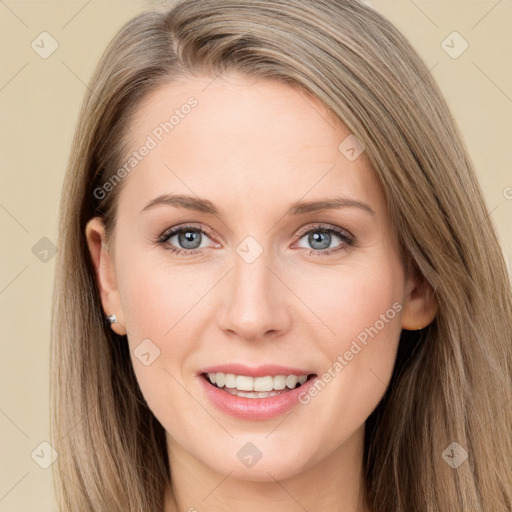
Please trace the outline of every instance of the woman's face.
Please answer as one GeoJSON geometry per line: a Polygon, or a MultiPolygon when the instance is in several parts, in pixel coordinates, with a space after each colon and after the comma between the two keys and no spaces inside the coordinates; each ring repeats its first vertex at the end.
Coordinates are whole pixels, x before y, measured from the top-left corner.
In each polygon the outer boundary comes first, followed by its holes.
{"type": "MultiPolygon", "coordinates": [[[[111,258],[102,250],[99,277],[104,310],[120,319],[114,329],[126,328],[134,371],[148,406],[167,431],[171,456],[187,457],[194,464],[244,479],[265,480],[286,478],[329,458],[361,456],[364,422],[380,401],[392,374],[399,337],[416,283],[405,278],[382,190],[365,154],[345,126],[335,121],[317,101],[286,84],[231,75],[202,78],[165,86],[144,100],[130,129],[130,146],[118,206],[111,258]],[[208,373],[223,389],[208,382],[208,373]]],[[[93,253],[95,225],[93,220],[88,227],[88,239],[93,253]]],[[[107,194],[118,184],[103,189],[107,194]]]]}

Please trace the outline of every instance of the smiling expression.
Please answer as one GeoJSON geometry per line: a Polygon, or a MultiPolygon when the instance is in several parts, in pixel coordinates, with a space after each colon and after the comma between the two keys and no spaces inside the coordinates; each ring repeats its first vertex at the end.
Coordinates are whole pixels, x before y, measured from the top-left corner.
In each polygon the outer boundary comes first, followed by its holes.
{"type": "Polygon", "coordinates": [[[381,400],[392,374],[403,318],[395,304],[404,304],[414,285],[404,274],[383,191],[364,153],[352,161],[338,147],[351,133],[316,100],[293,87],[269,80],[255,80],[232,74],[216,78],[195,78],[160,87],[143,101],[129,131],[130,148],[140,148],[150,136],[156,143],[122,184],[110,259],[104,258],[102,292],[103,308],[120,319],[116,329],[126,328],[135,373],[147,404],[168,433],[170,448],[187,454],[201,465],[242,478],[266,479],[269,467],[276,478],[290,476],[336,454],[360,453],[365,420],[381,400]],[[153,131],[193,95],[198,103],[167,134],[153,131]],[[330,370],[332,377],[306,406],[297,401],[301,387],[311,386],[330,370]],[[262,459],[251,469],[240,463],[239,450],[249,442],[258,448],[262,459]],[[373,334],[356,354],[352,344],[373,326],[373,334]],[[354,355],[336,371],[331,368],[349,350],[354,355]],[[375,327],[394,304],[395,314],[375,327]]]}

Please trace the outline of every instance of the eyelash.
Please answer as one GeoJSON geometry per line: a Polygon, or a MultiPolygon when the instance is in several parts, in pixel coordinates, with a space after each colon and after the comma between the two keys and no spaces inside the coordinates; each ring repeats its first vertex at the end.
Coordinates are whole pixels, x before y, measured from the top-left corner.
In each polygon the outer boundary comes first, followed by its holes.
{"type": "MultiPolygon", "coordinates": [[[[311,232],[318,232],[334,234],[340,238],[342,242],[340,245],[332,249],[318,250],[301,248],[308,251],[310,256],[327,256],[340,251],[346,249],[346,246],[355,246],[355,238],[346,230],[336,227],[330,227],[318,224],[299,231],[296,236],[300,239],[311,232]]],[[[169,239],[178,234],[189,231],[199,232],[209,236],[209,231],[190,225],[186,225],[166,231],[157,238],[156,243],[172,253],[178,255],[194,255],[201,254],[205,248],[192,250],[176,248],[167,243],[169,239]]]]}

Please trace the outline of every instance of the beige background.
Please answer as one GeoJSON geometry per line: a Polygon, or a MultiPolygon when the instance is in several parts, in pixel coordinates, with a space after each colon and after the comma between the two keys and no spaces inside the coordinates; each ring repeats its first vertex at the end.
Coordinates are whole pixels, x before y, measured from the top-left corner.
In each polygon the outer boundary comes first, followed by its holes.
{"type": "MultiPolygon", "coordinates": [[[[1,143],[0,233],[1,239],[0,294],[1,320],[0,406],[1,458],[0,481],[0,512],[56,511],[50,469],[43,469],[34,461],[49,462],[50,450],[40,442],[49,441],[49,337],[52,282],[55,270],[51,249],[57,238],[57,211],[66,161],[80,103],[87,83],[97,60],[110,39],[125,21],[150,5],[148,1],[93,1],[34,2],[9,0],[0,4],[1,66],[0,83],[1,143]],[[44,30],[58,42],[58,49],[46,59],[41,58],[30,45],[44,30]]],[[[512,251],[512,175],[511,167],[512,144],[512,40],[511,36],[512,4],[511,0],[466,1],[372,0],[371,4],[398,26],[420,52],[443,90],[459,124],[477,168],[491,216],[497,227],[509,262],[512,251]],[[468,49],[455,60],[440,45],[455,30],[469,43],[468,49]]]]}

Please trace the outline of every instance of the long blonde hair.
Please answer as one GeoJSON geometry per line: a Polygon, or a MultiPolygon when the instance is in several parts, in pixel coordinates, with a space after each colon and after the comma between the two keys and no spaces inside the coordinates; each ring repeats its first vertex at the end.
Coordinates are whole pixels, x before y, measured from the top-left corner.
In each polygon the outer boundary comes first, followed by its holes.
{"type": "Polygon", "coordinates": [[[367,421],[364,459],[367,505],[374,512],[451,511],[512,511],[512,297],[505,262],[464,143],[450,111],[427,67],[403,35],[378,12],[354,0],[181,0],[165,11],[144,12],[126,23],[107,48],[89,84],[76,130],[62,194],[52,325],[52,441],[59,454],[53,470],[61,510],[77,512],[162,512],[164,488],[172,485],[165,444],[165,432],[144,401],[134,375],[125,338],[115,334],[105,324],[94,272],[85,239],[85,223],[95,215],[103,215],[109,234],[114,229],[117,202],[123,183],[99,201],[93,191],[114,176],[126,147],[126,131],[141,100],[159,86],[190,75],[212,75],[233,69],[249,76],[279,80],[313,94],[363,142],[369,159],[384,189],[406,269],[417,272],[434,289],[440,309],[434,322],[419,336],[403,331],[394,373],[386,395],[367,421]],[[453,469],[441,455],[451,445],[469,458],[453,469]]]}

